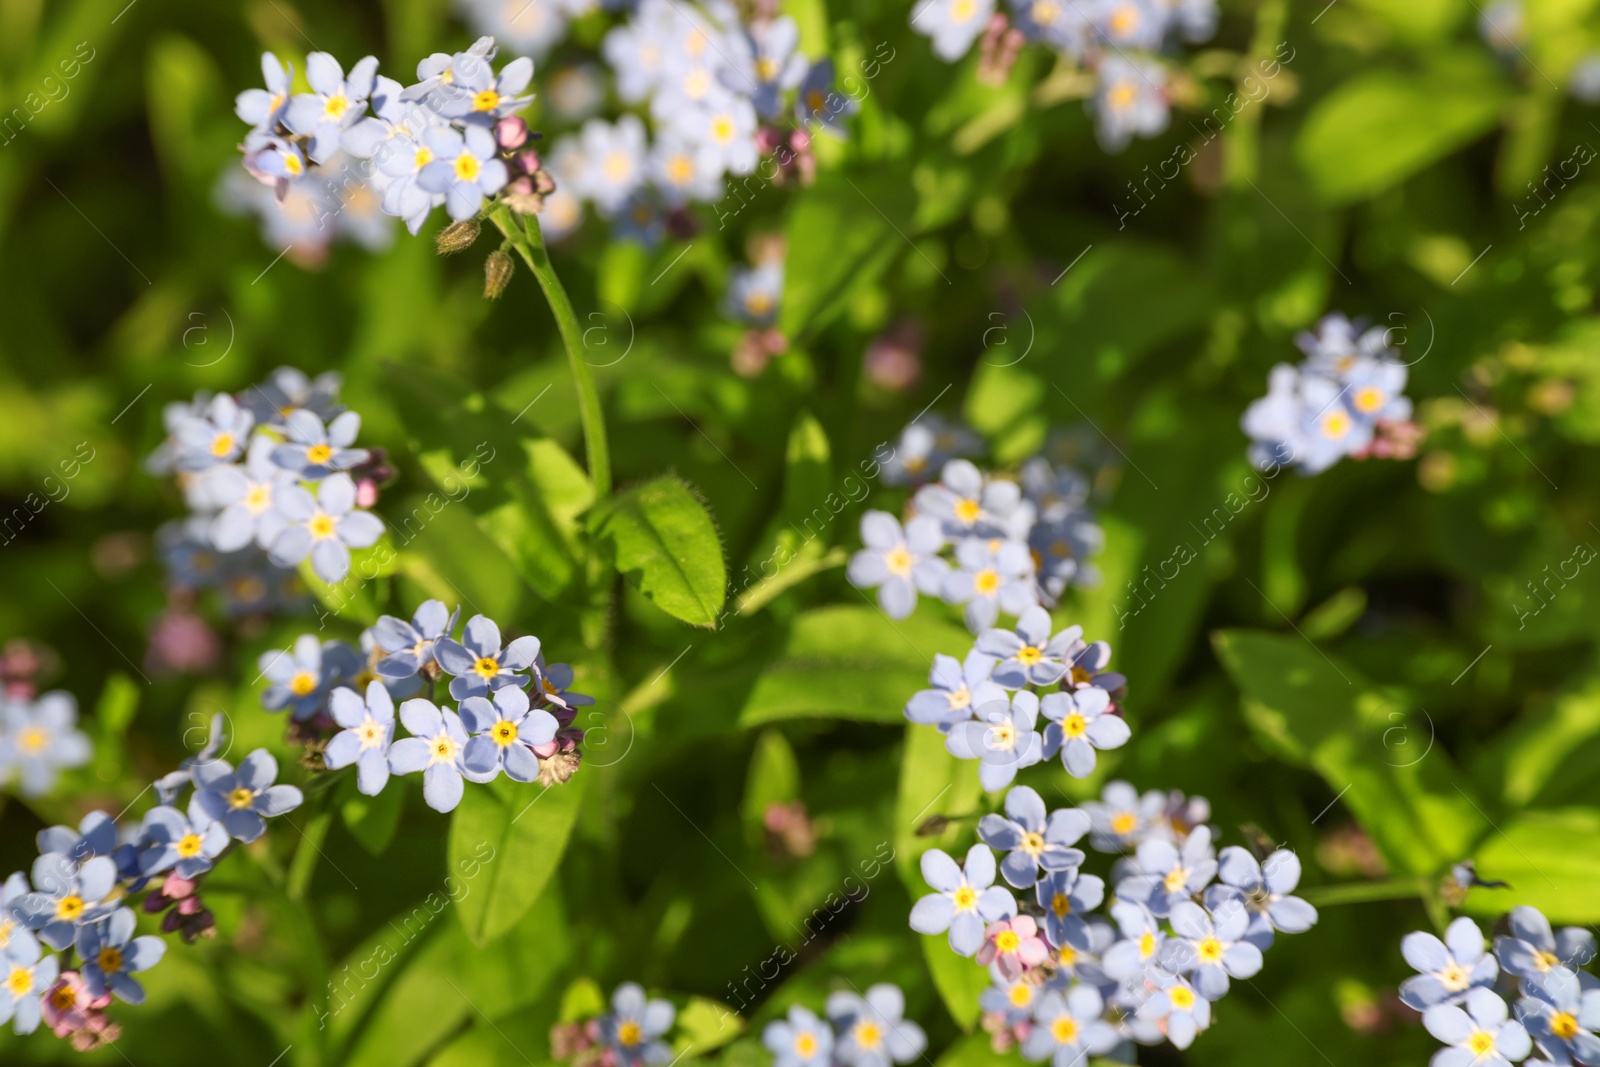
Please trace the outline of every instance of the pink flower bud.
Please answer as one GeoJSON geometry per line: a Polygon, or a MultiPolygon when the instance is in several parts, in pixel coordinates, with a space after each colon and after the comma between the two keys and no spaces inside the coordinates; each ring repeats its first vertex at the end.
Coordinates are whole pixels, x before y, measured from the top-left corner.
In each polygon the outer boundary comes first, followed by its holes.
{"type": "Polygon", "coordinates": [[[513,116],[500,119],[495,125],[495,134],[497,142],[502,149],[511,150],[519,148],[528,140],[529,132],[526,123],[522,118],[513,116]]]}

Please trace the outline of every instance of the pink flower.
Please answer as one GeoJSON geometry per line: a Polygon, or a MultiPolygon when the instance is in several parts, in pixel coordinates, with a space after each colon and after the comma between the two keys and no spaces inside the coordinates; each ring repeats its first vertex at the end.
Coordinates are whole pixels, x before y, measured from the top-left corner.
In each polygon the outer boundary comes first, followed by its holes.
{"type": "Polygon", "coordinates": [[[1049,957],[1048,947],[1038,933],[1037,924],[1031,916],[1023,915],[1011,919],[991,923],[986,929],[984,942],[976,954],[976,961],[981,965],[993,965],[1001,977],[1008,982],[1016,981],[1025,971],[1042,963],[1049,957]]]}

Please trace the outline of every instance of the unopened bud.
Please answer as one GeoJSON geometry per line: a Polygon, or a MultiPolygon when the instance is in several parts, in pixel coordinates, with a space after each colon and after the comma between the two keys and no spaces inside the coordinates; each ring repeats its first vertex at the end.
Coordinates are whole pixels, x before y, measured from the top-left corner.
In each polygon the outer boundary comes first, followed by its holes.
{"type": "Polygon", "coordinates": [[[454,254],[470,248],[478,238],[480,230],[480,222],[475,218],[453,222],[440,232],[436,240],[437,251],[442,255],[454,254]]]}
{"type": "Polygon", "coordinates": [[[540,760],[537,782],[546,787],[567,783],[581,766],[581,753],[577,751],[569,752],[559,752],[547,759],[540,760]]]}
{"type": "Polygon", "coordinates": [[[502,249],[496,249],[485,261],[485,278],[484,295],[486,299],[498,299],[504,292],[514,273],[514,260],[502,249]]]}
{"type": "Polygon", "coordinates": [[[927,837],[941,835],[948,827],[951,821],[943,815],[933,815],[921,823],[915,830],[916,836],[927,837]]]}

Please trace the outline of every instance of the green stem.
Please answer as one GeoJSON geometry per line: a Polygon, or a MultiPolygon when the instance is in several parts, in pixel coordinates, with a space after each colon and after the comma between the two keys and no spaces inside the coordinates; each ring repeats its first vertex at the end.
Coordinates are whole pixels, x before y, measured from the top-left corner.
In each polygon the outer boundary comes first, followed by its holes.
{"type": "Polygon", "coordinates": [[[322,854],[321,847],[331,828],[333,813],[329,811],[321,811],[311,818],[302,831],[302,838],[291,860],[287,880],[286,895],[292,901],[298,901],[302,899],[314,873],[319,858],[322,854]]]}
{"type": "Polygon", "coordinates": [[[1315,887],[1309,887],[1297,894],[1318,907],[1349,903],[1359,903],[1425,897],[1428,893],[1431,884],[1425,879],[1405,879],[1377,882],[1364,882],[1315,887]]]}
{"type": "Polygon", "coordinates": [[[539,283],[556,321],[568,358],[577,391],[589,474],[599,500],[608,496],[611,488],[610,461],[602,407],[589,365],[583,358],[582,330],[569,298],[549,258],[536,215],[522,215],[520,226],[515,215],[505,205],[496,205],[488,216],[518,252],[539,283]]]}

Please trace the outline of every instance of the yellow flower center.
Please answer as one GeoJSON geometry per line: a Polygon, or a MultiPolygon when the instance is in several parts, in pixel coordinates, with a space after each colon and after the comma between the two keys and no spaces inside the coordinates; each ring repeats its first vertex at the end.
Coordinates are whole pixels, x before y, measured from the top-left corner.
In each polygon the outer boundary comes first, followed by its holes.
{"type": "Polygon", "coordinates": [[[414,167],[419,170],[434,160],[433,154],[431,150],[425,146],[419,146],[416,150],[414,156],[414,167]]]}
{"type": "Polygon", "coordinates": [[[1542,972],[1547,972],[1560,963],[1559,959],[1552,953],[1540,950],[1536,950],[1533,954],[1535,966],[1542,972]]]}
{"type": "Polygon", "coordinates": [[[31,969],[13,965],[6,980],[6,987],[13,997],[19,1000],[33,990],[33,974],[31,969]]]}
{"type": "Polygon", "coordinates": [[[1045,840],[1041,834],[1029,831],[1023,834],[1020,848],[1031,856],[1037,857],[1041,854],[1045,846],[1045,840]]]}
{"type": "Polygon", "coordinates": [[[1552,1018],[1550,1024],[1551,1031],[1553,1035],[1563,1040],[1570,1040],[1577,1034],[1579,1027],[1578,1021],[1573,1015],[1563,1012],[1556,1012],[1552,1018]]]}
{"type": "Polygon", "coordinates": [[[1070,900],[1065,894],[1057,893],[1053,895],[1051,902],[1051,911],[1059,918],[1063,918],[1071,912],[1071,905],[1070,900]]]}
{"type": "Polygon", "coordinates": [[[1176,892],[1184,888],[1186,884],[1188,872],[1182,868],[1175,868],[1166,874],[1163,880],[1163,885],[1168,892],[1176,892]]]}
{"type": "Polygon", "coordinates": [[[809,111],[814,115],[820,113],[825,109],[826,101],[825,93],[818,89],[810,89],[806,96],[806,104],[809,111]]]}
{"type": "Polygon", "coordinates": [[[306,452],[307,461],[313,464],[323,464],[329,461],[333,454],[331,446],[326,443],[318,443],[307,447],[306,452]]]}
{"type": "Polygon", "coordinates": [[[180,838],[175,847],[178,854],[181,858],[192,858],[202,853],[202,840],[200,836],[191,832],[180,838]]]}
{"type": "Polygon", "coordinates": [[[329,118],[338,119],[349,109],[350,101],[342,94],[337,94],[328,98],[325,104],[325,113],[329,118]]]}
{"type": "Polygon", "coordinates": [[[948,10],[951,20],[956,23],[966,22],[975,16],[977,9],[976,0],[953,0],[948,10]]]}
{"type": "Polygon", "coordinates": [[[727,143],[732,139],[735,133],[735,125],[731,117],[726,115],[718,115],[713,119],[711,129],[713,138],[720,143],[727,143]]]}
{"type": "Polygon", "coordinates": [[[955,907],[959,910],[970,910],[975,908],[978,897],[976,891],[969,886],[964,885],[954,892],[953,899],[955,907]]]}
{"type": "Polygon", "coordinates": [[[1031,987],[1024,983],[1017,983],[1011,987],[1008,993],[1008,1000],[1014,1007],[1021,1008],[1027,1007],[1033,1001],[1033,992],[1031,987]]]}
{"type": "Polygon", "coordinates": [[[1476,1030],[1467,1041],[1466,1045],[1476,1056],[1483,1056],[1493,1051],[1495,1047],[1495,1039],[1492,1033],[1482,1030],[1476,1030]]]}
{"type": "Polygon", "coordinates": [[[999,749],[1010,749],[1016,746],[1017,736],[1014,725],[1008,721],[993,725],[989,732],[989,737],[992,747],[999,749]]]}
{"type": "Polygon", "coordinates": [[[1078,954],[1076,950],[1069,946],[1061,946],[1058,951],[1059,962],[1064,967],[1070,968],[1075,964],[1078,954]]]}
{"type": "Polygon", "coordinates": [[[85,909],[85,903],[82,897],[74,893],[63,897],[56,904],[55,913],[56,919],[75,921],[82,915],[85,909]]]}
{"type": "Polygon", "coordinates": [[[794,1047],[797,1054],[803,1058],[809,1059],[817,1053],[818,1043],[816,1037],[809,1032],[801,1032],[794,1038],[794,1047]]]}
{"type": "Polygon", "coordinates": [[[1459,964],[1451,963],[1437,973],[1437,976],[1446,989],[1451,992],[1459,992],[1469,987],[1471,978],[1470,972],[1459,964]]]}
{"type": "Polygon", "coordinates": [[[476,180],[481,171],[481,163],[477,158],[468,153],[464,152],[456,158],[454,165],[454,173],[457,180],[469,182],[476,180]]]}
{"type": "Polygon", "coordinates": [[[1126,835],[1132,833],[1137,825],[1137,818],[1135,814],[1130,812],[1119,812],[1114,814],[1110,822],[1110,826],[1113,832],[1118,835],[1126,835]]]}
{"type": "Polygon", "coordinates": [[[256,795],[255,791],[246,786],[240,785],[230,792],[227,797],[230,808],[237,810],[248,809],[254,801],[256,795]]]}
{"type": "Polygon", "coordinates": [[[694,166],[692,160],[686,155],[676,155],[669,160],[666,169],[669,180],[674,184],[681,185],[686,184],[694,177],[694,166]]]}
{"type": "Polygon", "coordinates": [[[1116,9],[1111,16],[1110,23],[1113,32],[1122,36],[1129,35],[1137,30],[1140,20],[1139,10],[1133,4],[1125,4],[1116,9]]]}
{"type": "Polygon", "coordinates": [[[271,490],[269,485],[252,485],[246,495],[244,502],[247,508],[253,513],[257,514],[265,510],[271,504],[271,490]]]}
{"type": "Polygon", "coordinates": [[[632,1021],[625,1021],[618,1028],[618,1039],[623,1045],[631,1047],[639,1044],[642,1039],[642,1029],[639,1023],[632,1021]]]}
{"type": "Polygon", "coordinates": [[[957,519],[966,524],[971,524],[977,520],[981,513],[981,506],[976,500],[962,499],[957,501],[954,507],[954,514],[957,519]]]}
{"type": "Polygon", "coordinates": [[[1050,1025],[1050,1032],[1055,1041],[1061,1044],[1069,1044],[1074,1043],[1078,1034],[1078,1026],[1074,1019],[1064,1014],[1055,1018],[1050,1025]]]}
{"type": "Polygon", "coordinates": [[[855,1028],[854,1036],[857,1043],[862,1049],[869,1050],[877,1048],[881,1045],[883,1036],[881,1028],[871,1021],[862,1021],[855,1028]]]}
{"type": "Polygon", "coordinates": [[[493,738],[497,744],[503,747],[512,743],[517,739],[518,733],[517,725],[509,721],[501,720],[495,724],[491,732],[493,738]]]}
{"type": "Polygon", "coordinates": [[[299,176],[303,171],[303,165],[298,155],[291,153],[282,153],[283,164],[286,171],[290,176],[299,176]]]}
{"type": "Polygon", "coordinates": [[[431,742],[432,762],[436,763],[453,761],[457,747],[456,742],[446,734],[441,734],[431,742]]]}
{"type": "Polygon", "coordinates": [[[64,1013],[70,1011],[76,1006],[77,998],[76,992],[71,986],[63,984],[54,989],[50,994],[50,1004],[55,1011],[64,1013]]]}
{"type": "Polygon", "coordinates": [[[996,948],[1003,953],[1011,953],[1017,951],[1020,945],[1020,936],[1013,931],[1005,930],[998,934],[995,939],[996,948]]]}
{"type": "Polygon", "coordinates": [[[1175,986],[1169,990],[1169,999],[1174,1007],[1180,1010],[1189,1010],[1194,1006],[1195,995],[1191,989],[1185,986],[1175,986]]]}
{"type": "Polygon", "coordinates": [[[294,695],[303,697],[312,693],[317,688],[317,678],[307,671],[301,671],[293,675],[289,683],[289,689],[294,695]]]}
{"type": "Polygon", "coordinates": [[[315,539],[327,539],[334,536],[338,520],[324,512],[317,512],[309,521],[307,525],[310,532],[315,539]]]}
{"type": "Polygon", "coordinates": [[[113,973],[121,969],[123,962],[123,953],[119,948],[112,946],[106,946],[100,950],[96,958],[96,962],[102,971],[106,973],[113,973]]]}
{"type": "Polygon", "coordinates": [[[501,96],[495,89],[485,89],[476,94],[473,100],[473,110],[481,112],[491,111],[500,104],[501,96]]]}
{"type": "Polygon", "coordinates": [[[233,434],[226,432],[215,435],[210,449],[214,456],[219,458],[227,456],[233,450],[235,443],[235,438],[233,434]]]}
{"type": "Polygon", "coordinates": [[[485,680],[495,677],[499,673],[500,667],[497,660],[491,657],[481,657],[476,660],[473,669],[474,673],[485,680]]]}
{"type": "Polygon", "coordinates": [[[1384,402],[1384,393],[1376,387],[1368,386],[1357,391],[1354,397],[1354,403],[1358,410],[1364,413],[1371,413],[1381,407],[1384,402]]]}
{"type": "Polygon", "coordinates": [[[1342,411],[1333,411],[1324,416],[1320,423],[1321,432],[1327,439],[1337,439],[1346,435],[1350,430],[1352,423],[1348,415],[1342,411]]]}
{"type": "Polygon", "coordinates": [[[1131,82],[1121,81],[1112,85],[1108,90],[1106,96],[1107,102],[1114,111],[1125,111],[1134,104],[1137,96],[1136,88],[1131,82]]]}
{"type": "Polygon", "coordinates": [[[1069,738],[1078,738],[1083,736],[1086,731],[1087,723],[1083,716],[1077,712],[1073,712],[1066,716],[1062,723],[1063,732],[1069,738]]]}
{"type": "Polygon", "coordinates": [[[972,697],[969,687],[964,682],[959,688],[947,694],[948,705],[951,710],[965,709],[970,706],[972,697]]]}
{"type": "Polygon", "coordinates": [[[382,744],[384,729],[373,719],[369,716],[363,722],[359,733],[362,749],[376,747],[382,744]]]}
{"type": "Polygon", "coordinates": [[[1142,958],[1148,958],[1153,955],[1156,949],[1156,940],[1155,935],[1151,932],[1147,931],[1141,937],[1139,941],[1139,951],[1142,958]]]}
{"type": "Polygon", "coordinates": [[[1197,946],[1197,953],[1202,961],[1208,963],[1216,963],[1221,960],[1223,953],[1223,944],[1214,936],[1210,936],[1201,940],[1197,946]]]}
{"type": "Polygon", "coordinates": [[[626,152],[620,151],[613,151],[607,155],[603,167],[606,177],[614,183],[620,183],[626,180],[632,171],[632,160],[626,152]]]}
{"type": "Polygon", "coordinates": [[[776,60],[769,56],[763,56],[756,63],[757,76],[763,81],[773,81],[780,71],[776,60]]]}
{"type": "Polygon", "coordinates": [[[979,595],[992,596],[996,592],[1000,584],[999,574],[991,568],[985,568],[977,573],[974,578],[974,586],[979,595]]]}
{"type": "Polygon", "coordinates": [[[1031,16],[1034,21],[1042,25],[1053,24],[1059,16],[1059,9],[1056,4],[1047,0],[1039,0],[1031,6],[1031,16]]]}
{"type": "Polygon", "coordinates": [[[1016,654],[1016,658],[1023,666],[1031,666],[1040,662],[1044,655],[1040,648],[1025,644],[1016,654]]]}
{"type": "Polygon", "coordinates": [[[49,733],[45,729],[35,726],[28,726],[19,731],[17,738],[17,746],[26,754],[36,754],[46,748],[49,740],[49,733]]]}

